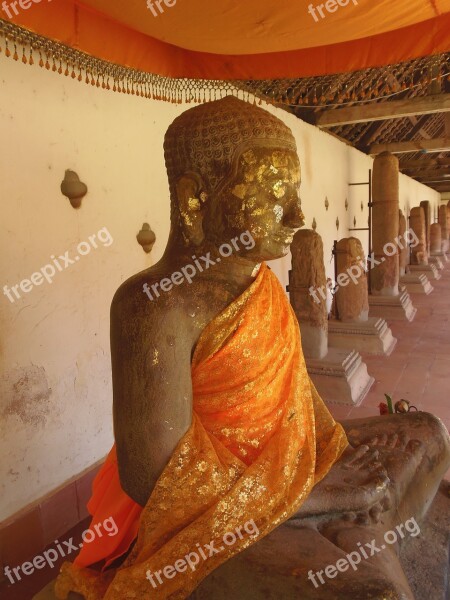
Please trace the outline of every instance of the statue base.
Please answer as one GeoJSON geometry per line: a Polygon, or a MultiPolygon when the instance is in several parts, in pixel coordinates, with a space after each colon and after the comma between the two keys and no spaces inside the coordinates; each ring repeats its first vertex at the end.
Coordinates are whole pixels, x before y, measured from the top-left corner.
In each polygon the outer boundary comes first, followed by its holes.
{"type": "Polygon", "coordinates": [[[326,403],[356,406],[360,404],[374,383],[374,378],[370,377],[367,370],[367,366],[363,361],[361,356],[357,351],[334,348],[329,348],[327,355],[321,359],[306,359],[307,370],[319,394],[326,403]]]}
{"type": "Polygon", "coordinates": [[[374,295],[369,295],[370,316],[377,317],[382,317],[388,321],[393,320],[406,320],[412,322],[418,310],[413,305],[409,294],[403,285],[398,296],[374,295]]]}
{"type": "Polygon", "coordinates": [[[410,273],[400,278],[400,283],[406,286],[409,293],[416,293],[429,295],[434,289],[431,284],[427,276],[423,274],[418,273],[412,274],[410,273]]]}
{"type": "Polygon", "coordinates": [[[443,263],[446,263],[450,260],[447,255],[446,252],[432,252],[431,255],[431,257],[437,257],[441,259],[443,263]]]}
{"type": "Polygon", "coordinates": [[[328,324],[328,337],[330,346],[349,349],[376,355],[380,355],[389,356],[392,352],[396,345],[397,341],[385,320],[377,317],[371,317],[367,321],[359,322],[344,322],[336,320],[330,320],[328,324]]]}
{"type": "Polygon", "coordinates": [[[436,266],[432,264],[426,265],[407,265],[407,274],[422,274],[432,279],[438,280],[442,278],[436,266]]]}
{"type": "Polygon", "coordinates": [[[439,270],[443,270],[445,267],[440,257],[436,256],[430,256],[428,260],[429,260],[429,263],[433,265],[439,270]]]}

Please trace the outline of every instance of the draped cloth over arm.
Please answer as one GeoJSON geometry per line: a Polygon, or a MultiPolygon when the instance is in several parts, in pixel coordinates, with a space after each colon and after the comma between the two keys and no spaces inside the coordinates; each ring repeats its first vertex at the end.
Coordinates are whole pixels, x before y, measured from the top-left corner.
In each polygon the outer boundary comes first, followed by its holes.
{"type": "MultiPolygon", "coordinates": [[[[179,443],[140,516],[136,543],[122,567],[99,573],[82,567],[86,562],[82,552],[77,566],[66,564],[57,582],[57,596],[62,599],[70,589],[81,592],[89,600],[121,600],[146,597],[180,599],[186,598],[206,575],[228,559],[267,534],[294,514],[306,499],[315,483],[324,477],[348,444],[342,426],[334,422],[308,377],[302,352],[298,323],[278,280],[264,264],[257,278],[247,290],[205,328],[197,345],[192,364],[194,415],[192,426],[179,443]],[[195,571],[188,569],[154,588],[146,577],[146,571],[156,572],[212,542],[221,550],[205,560],[201,559],[195,571]],[[223,536],[252,520],[259,531],[258,536],[243,535],[232,545],[223,544],[223,536]]],[[[102,514],[106,515],[109,501],[112,512],[119,506],[121,512],[117,517],[121,544],[130,525],[124,506],[127,502],[130,512],[137,509],[135,503],[121,491],[123,503],[116,498],[92,501],[92,506],[102,506],[102,514]]],[[[93,493],[106,490],[111,479],[118,476],[108,462],[109,473],[93,493]]],[[[92,547],[98,542],[96,559],[100,558],[103,538],[99,538],[92,547]]],[[[111,559],[111,548],[107,548],[102,558],[111,559]]]]}

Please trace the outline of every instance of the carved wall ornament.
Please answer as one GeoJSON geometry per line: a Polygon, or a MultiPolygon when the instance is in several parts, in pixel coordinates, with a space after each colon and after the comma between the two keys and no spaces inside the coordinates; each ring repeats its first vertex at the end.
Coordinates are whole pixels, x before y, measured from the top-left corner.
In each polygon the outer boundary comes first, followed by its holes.
{"type": "Polygon", "coordinates": [[[146,253],[150,253],[156,240],[156,236],[148,223],[143,223],[142,227],[138,234],[137,234],[136,238],[138,242],[146,253]]]}
{"type": "Polygon", "coordinates": [[[355,216],[353,222],[354,223],[354,227],[356,227],[357,221],[355,216]]]}
{"type": "Polygon", "coordinates": [[[346,197],[345,202],[345,208],[347,212],[349,204],[348,201],[348,200],[346,197]]]}
{"type": "Polygon", "coordinates": [[[361,209],[362,213],[364,209],[364,204],[362,200],[361,202],[361,209]]]}
{"type": "Polygon", "coordinates": [[[337,217],[336,222],[336,227],[338,231],[339,229],[340,224],[339,220],[339,217],[337,217]]]}
{"type": "Polygon", "coordinates": [[[315,218],[313,218],[312,224],[312,228],[315,232],[317,228],[317,223],[315,218]]]}
{"type": "Polygon", "coordinates": [[[329,205],[329,201],[327,196],[325,199],[325,202],[324,202],[326,210],[328,211],[329,205]]]}
{"type": "Polygon", "coordinates": [[[78,209],[81,205],[81,203],[88,190],[87,185],[81,182],[77,173],[71,170],[65,170],[65,176],[60,186],[62,194],[66,196],[69,200],[73,208],[78,209]]]}

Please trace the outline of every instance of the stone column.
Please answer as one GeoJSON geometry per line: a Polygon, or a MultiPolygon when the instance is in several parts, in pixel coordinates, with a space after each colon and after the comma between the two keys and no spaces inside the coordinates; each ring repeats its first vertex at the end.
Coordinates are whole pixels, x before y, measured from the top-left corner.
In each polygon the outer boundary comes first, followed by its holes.
{"type": "Polygon", "coordinates": [[[373,168],[373,193],[372,226],[373,250],[376,261],[382,261],[380,265],[374,267],[371,272],[372,295],[398,296],[399,292],[399,257],[398,252],[391,256],[387,256],[384,251],[385,244],[394,244],[399,230],[399,162],[397,158],[388,152],[383,152],[375,158],[373,168]]]}
{"type": "Polygon", "coordinates": [[[400,248],[399,257],[399,262],[400,276],[404,276],[406,273],[406,267],[408,263],[409,255],[409,247],[405,240],[405,233],[407,229],[407,225],[406,218],[401,210],[399,210],[399,250],[400,248]]]}
{"type": "Polygon", "coordinates": [[[338,317],[343,322],[364,322],[368,320],[368,314],[369,310],[367,276],[365,270],[365,262],[364,251],[360,240],[354,237],[340,239],[337,245],[337,257],[336,255],[338,277],[337,280],[338,286],[335,298],[338,311],[338,317]],[[338,284],[341,278],[342,284],[338,284]]]}
{"type": "Polygon", "coordinates": [[[432,218],[431,211],[431,205],[429,201],[421,201],[420,206],[424,209],[425,223],[426,245],[427,253],[429,256],[430,252],[430,236],[431,216],[432,218]]]}
{"type": "Polygon", "coordinates": [[[290,302],[300,324],[303,351],[306,358],[320,359],[326,357],[328,350],[328,317],[326,303],[327,284],[324,263],[323,244],[320,235],[312,230],[302,229],[297,231],[291,244],[292,266],[289,283],[290,302]]]}
{"type": "Polygon", "coordinates": [[[442,205],[439,207],[438,220],[441,226],[442,246],[442,252],[447,252],[449,244],[449,236],[447,215],[448,211],[447,205],[442,205]]]}
{"type": "Polygon", "coordinates": [[[439,223],[433,223],[430,228],[430,250],[431,254],[436,253],[441,253],[442,249],[442,242],[441,227],[439,223]]]}
{"type": "Polygon", "coordinates": [[[419,242],[416,246],[411,248],[411,265],[427,265],[428,263],[427,243],[426,236],[425,215],[423,207],[421,206],[411,209],[410,218],[410,228],[418,238],[419,242]]]}

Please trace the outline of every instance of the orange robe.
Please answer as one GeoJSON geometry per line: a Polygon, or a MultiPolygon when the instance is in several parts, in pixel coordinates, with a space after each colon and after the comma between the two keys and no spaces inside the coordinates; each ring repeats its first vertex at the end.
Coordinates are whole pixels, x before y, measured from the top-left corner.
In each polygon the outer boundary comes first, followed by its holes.
{"type": "Polygon", "coordinates": [[[309,379],[302,353],[298,323],[281,285],[264,263],[251,286],[209,324],[201,334],[192,362],[194,416],[191,427],[179,443],[156,485],[146,506],[143,510],[123,492],[120,486],[114,448],[94,485],[94,493],[89,505],[95,524],[113,516],[120,532],[114,537],[102,536],[84,547],[75,565],[65,564],[55,586],[58,598],[64,599],[69,590],[77,591],[90,600],[124,600],[128,598],[185,599],[212,570],[277,527],[296,512],[308,496],[313,486],[325,476],[349,443],[341,426],[334,421],[309,379]],[[121,567],[100,572],[83,568],[103,558],[110,562],[128,548],[137,534],[136,544],[121,567]],[[194,552],[201,558],[194,568],[184,569],[185,557],[194,552]],[[244,527],[250,521],[257,527],[258,535],[249,535],[244,527]],[[211,545],[217,550],[209,557],[211,545]]]}

